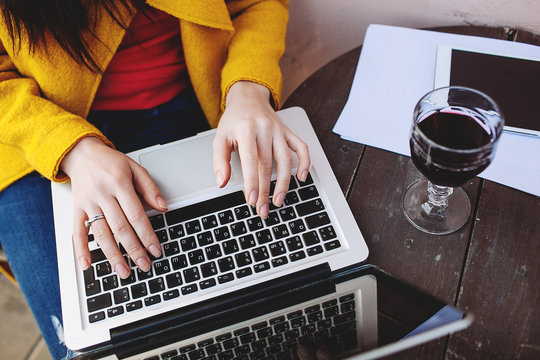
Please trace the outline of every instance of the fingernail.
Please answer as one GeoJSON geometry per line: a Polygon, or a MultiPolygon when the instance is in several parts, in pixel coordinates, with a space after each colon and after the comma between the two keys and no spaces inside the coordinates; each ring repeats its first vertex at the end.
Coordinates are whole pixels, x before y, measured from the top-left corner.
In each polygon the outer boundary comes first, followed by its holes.
{"type": "Polygon", "coordinates": [[[258,195],[256,190],[253,190],[250,194],[249,199],[248,201],[250,205],[255,206],[256,204],[258,195]]]}
{"type": "Polygon", "coordinates": [[[126,266],[122,263],[117,263],[114,268],[116,273],[122,278],[127,278],[125,277],[129,276],[129,271],[126,266]]]}
{"type": "Polygon", "coordinates": [[[301,181],[304,182],[306,181],[308,173],[308,170],[304,170],[302,174],[301,175],[301,181]]]}
{"type": "Polygon", "coordinates": [[[260,217],[264,219],[268,217],[269,207],[270,206],[266,203],[262,205],[260,209],[260,217]]]}
{"type": "Polygon", "coordinates": [[[85,270],[89,268],[90,264],[88,258],[85,256],[80,256],[79,258],[79,262],[82,269],[85,270]]]}
{"type": "Polygon", "coordinates": [[[148,261],[145,257],[141,257],[136,260],[136,262],[137,264],[140,269],[146,272],[147,271],[150,269],[150,265],[149,260],[148,261]]]}
{"type": "Polygon", "coordinates": [[[278,194],[275,199],[274,204],[279,207],[283,205],[283,202],[285,197],[285,193],[283,192],[282,192],[278,194]]]}
{"type": "Polygon", "coordinates": [[[149,250],[152,255],[157,258],[160,257],[161,253],[161,251],[159,247],[153,244],[151,246],[150,244],[149,250]]]}
{"type": "Polygon", "coordinates": [[[161,195],[158,195],[156,198],[156,200],[158,204],[161,208],[166,210],[168,208],[167,204],[161,195]]]}
{"type": "Polygon", "coordinates": [[[219,170],[216,174],[216,180],[217,186],[221,188],[223,186],[224,180],[224,176],[222,172],[220,171],[219,170]]]}

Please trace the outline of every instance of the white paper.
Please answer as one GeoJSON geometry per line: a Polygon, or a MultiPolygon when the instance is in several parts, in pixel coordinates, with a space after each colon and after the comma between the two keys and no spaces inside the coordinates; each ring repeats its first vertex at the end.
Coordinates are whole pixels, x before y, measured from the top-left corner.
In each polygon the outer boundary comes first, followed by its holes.
{"type": "MultiPolygon", "coordinates": [[[[408,143],[413,111],[417,102],[424,94],[433,89],[437,47],[441,45],[495,52],[540,59],[540,47],[526,44],[508,41],[380,25],[370,25],[367,30],[356,72],[348,100],[333,130],[345,139],[410,156],[408,143]]],[[[501,137],[493,163],[478,176],[536,195],[540,197],[540,139],[521,135],[516,135],[505,132],[501,137]]]]}

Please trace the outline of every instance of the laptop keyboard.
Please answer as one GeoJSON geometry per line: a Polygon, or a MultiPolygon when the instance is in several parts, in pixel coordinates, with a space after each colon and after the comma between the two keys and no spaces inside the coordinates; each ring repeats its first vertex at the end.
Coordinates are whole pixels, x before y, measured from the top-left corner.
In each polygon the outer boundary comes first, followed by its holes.
{"type": "MultiPolygon", "coordinates": [[[[257,216],[254,208],[246,204],[243,192],[239,191],[153,216],[149,218],[162,247],[162,255],[158,259],[150,255],[152,267],[147,273],[142,271],[129,259],[121,244],[120,248],[131,269],[130,277],[122,280],[115,274],[100,248],[91,250],[92,266],[83,272],[89,323],[94,323],[124,315],[143,308],[170,301],[181,296],[186,296],[239,279],[247,278],[274,268],[306,259],[340,248],[341,244],[312,178],[309,174],[305,182],[300,182],[292,175],[283,207],[277,208],[270,203],[269,216],[264,220],[257,216]]],[[[275,185],[274,180],[271,184],[271,195],[275,185]]],[[[94,241],[90,233],[88,241],[94,241]]]]}
{"type": "Polygon", "coordinates": [[[240,360],[261,359],[273,359],[280,360],[297,359],[296,352],[299,344],[303,344],[315,351],[321,346],[334,356],[337,356],[358,348],[357,326],[355,306],[355,294],[352,293],[317,304],[311,304],[306,307],[280,316],[274,317],[267,321],[260,321],[249,326],[245,326],[199,341],[166,351],[159,355],[146,358],[145,360],[178,360],[211,359],[221,360],[236,359],[240,360]]]}

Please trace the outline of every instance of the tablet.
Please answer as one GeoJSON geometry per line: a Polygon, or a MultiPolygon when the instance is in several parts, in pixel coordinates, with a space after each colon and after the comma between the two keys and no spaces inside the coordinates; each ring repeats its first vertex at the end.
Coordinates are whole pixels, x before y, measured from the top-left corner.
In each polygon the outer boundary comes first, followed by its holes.
{"type": "Polygon", "coordinates": [[[469,87],[483,92],[492,98],[500,107],[505,119],[505,125],[504,130],[516,133],[540,137],[540,113],[537,108],[540,100],[540,59],[534,58],[518,57],[514,55],[478,52],[473,50],[453,48],[449,46],[438,46],[437,55],[434,88],[452,85],[469,87]]]}

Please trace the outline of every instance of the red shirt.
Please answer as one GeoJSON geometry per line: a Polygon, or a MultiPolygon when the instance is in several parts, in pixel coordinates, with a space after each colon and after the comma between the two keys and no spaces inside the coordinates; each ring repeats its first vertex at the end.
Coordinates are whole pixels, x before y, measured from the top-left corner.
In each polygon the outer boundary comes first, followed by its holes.
{"type": "Polygon", "coordinates": [[[186,88],[189,84],[181,42],[179,20],[163,11],[148,8],[146,15],[139,11],[133,19],[118,50],[115,54],[106,70],[93,102],[91,110],[134,110],[147,109],[161,104],[170,100],[186,88]]]}

